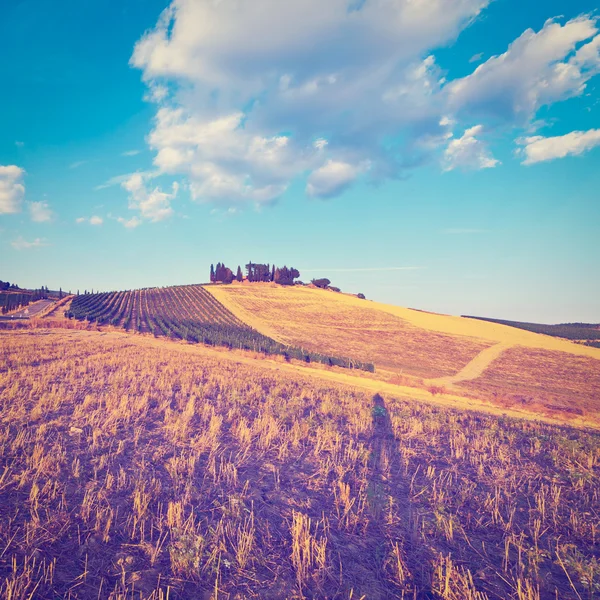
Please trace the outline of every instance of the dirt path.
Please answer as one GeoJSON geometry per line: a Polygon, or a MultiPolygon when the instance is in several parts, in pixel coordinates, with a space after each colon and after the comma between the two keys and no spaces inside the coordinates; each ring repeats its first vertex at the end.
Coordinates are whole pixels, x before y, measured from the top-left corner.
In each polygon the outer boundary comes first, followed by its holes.
{"type": "Polygon", "coordinates": [[[433,385],[450,385],[464,381],[474,380],[481,376],[491,363],[498,358],[504,351],[512,346],[512,344],[500,343],[486,349],[481,352],[460,371],[454,375],[433,379],[427,380],[427,383],[433,385]]]}

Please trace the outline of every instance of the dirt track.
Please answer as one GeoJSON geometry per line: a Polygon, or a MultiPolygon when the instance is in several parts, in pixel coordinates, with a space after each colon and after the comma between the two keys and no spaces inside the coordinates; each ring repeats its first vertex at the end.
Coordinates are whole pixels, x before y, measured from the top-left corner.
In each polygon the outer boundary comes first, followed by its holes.
{"type": "Polygon", "coordinates": [[[513,346],[510,344],[500,343],[486,349],[481,352],[461,370],[454,375],[428,380],[428,384],[441,385],[450,385],[464,381],[474,380],[481,376],[493,361],[500,357],[503,352],[513,346]]]}

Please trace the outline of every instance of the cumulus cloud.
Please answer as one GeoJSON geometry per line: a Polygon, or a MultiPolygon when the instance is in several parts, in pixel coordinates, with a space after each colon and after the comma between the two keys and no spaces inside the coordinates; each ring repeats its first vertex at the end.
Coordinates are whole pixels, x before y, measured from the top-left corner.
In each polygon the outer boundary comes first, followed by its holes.
{"type": "Polygon", "coordinates": [[[76,223],[80,224],[84,223],[88,223],[91,225],[95,226],[99,226],[103,224],[103,218],[99,216],[95,215],[88,218],[89,217],[80,217],[76,219],[76,223]]]}
{"type": "Polygon", "coordinates": [[[122,182],[121,186],[129,193],[129,209],[138,210],[141,218],[155,222],[160,221],[172,216],[173,212],[171,205],[171,201],[176,197],[178,190],[178,185],[176,182],[172,184],[172,193],[163,192],[159,187],[149,188],[142,173],[135,173],[126,180],[122,182]]]}
{"type": "Polygon", "coordinates": [[[21,168],[15,165],[4,166],[0,165],[0,214],[8,214],[20,212],[23,197],[25,192],[25,188],[22,182],[25,171],[21,168]]]}
{"type": "Polygon", "coordinates": [[[466,130],[462,137],[450,141],[444,153],[443,164],[443,170],[448,171],[458,168],[466,170],[492,168],[501,163],[493,157],[486,144],[476,137],[484,131],[482,125],[476,125],[466,130]]]}
{"type": "MultiPolygon", "coordinates": [[[[447,82],[433,55],[436,48],[451,43],[487,6],[490,0],[370,0],[349,8],[348,0],[257,0],[241,3],[236,0],[174,0],[157,22],[136,44],[129,63],[140,70],[147,87],[146,99],[156,105],[156,116],[147,142],[154,153],[154,170],[143,183],[146,187],[158,174],[184,178],[193,200],[236,207],[243,203],[265,204],[276,201],[296,178],[307,178],[306,194],[326,198],[342,193],[362,175],[371,182],[404,177],[408,171],[443,154],[443,168],[489,168],[498,164],[472,127],[459,140],[451,137],[452,124],[466,120],[464,127],[493,118],[506,127],[527,126],[540,107],[583,93],[588,80],[599,72],[600,62],[596,18],[584,15],[563,23],[551,19],[538,31],[528,30],[511,43],[504,54],[487,59],[468,76],[447,82]]],[[[482,54],[475,54],[471,61],[480,61],[482,54]]]]}
{"type": "Polygon", "coordinates": [[[129,219],[126,219],[122,217],[118,217],[117,220],[120,223],[125,227],[129,229],[137,228],[140,224],[141,226],[141,221],[138,217],[134,216],[129,219]]]}
{"type": "Polygon", "coordinates": [[[53,213],[48,203],[46,202],[41,201],[37,202],[29,202],[29,211],[31,220],[35,222],[46,222],[51,221],[53,217],[53,213]]]}
{"type": "Polygon", "coordinates": [[[353,183],[361,172],[366,169],[366,165],[354,165],[340,161],[328,160],[326,164],[312,172],[308,179],[306,190],[308,195],[312,197],[329,198],[339,194],[353,183]]]}
{"type": "Polygon", "coordinates": [[[429,50],[450,41],[488,4],[488,0],[371,1],[349,11],[347,0],[291,0],[284,2],[269,0],[241,3],[231,0],[177,0],[162,15],[158,24],[136,44],[130,64],[142,70],[152,101],[158,104],[154,128],[148,139],[159,172],[186,176],[193,199],[234,205],[240,202],[266,203],[276,200],[296,177],[308,176],[307,191],[326,197],[345,190],[356,177],[338,167],[339,184],[324,187],[338,162],[350,165],[371,164],[370,178],[398,177],[407,161],[401,149],[412,142],[389,141],[409,129],[412,137],[439,134],[442,77],[429,50]]]}
{"type": "Polygon", "coordinates": [[[600,145],[600,129],[592,129],[587,131],[574,131],[564,135],[551,137],[536,136],[523,138],[517,141],[524,146],[519,149],[518,153],[524,156],[523,164],[527,165],[547,161],[572,155],[576,156],[584,153],[600,145]]]}
{"type": "Polygon", "coordinates": [[[589,79],[600,72],[600,38],[594,17],[581,16],[568,21],[563,25],[552,19],[547,21],[539,32],[528,29],[510,45],[505,53],[491,58],[482,64],[471,74],[448,84],[449,106],[456,112],[481,114],[525,123],[540,107],[581,94],[584,90],[589,79]]]}
{"type": "Polygon", "coordinates": [[[50,245],[45,240],[41,238],[37,238],[32,241],[27,241],[21,236],[11,242],[12,247],[18,250],[22,250],[46,246],[50,245]]]}

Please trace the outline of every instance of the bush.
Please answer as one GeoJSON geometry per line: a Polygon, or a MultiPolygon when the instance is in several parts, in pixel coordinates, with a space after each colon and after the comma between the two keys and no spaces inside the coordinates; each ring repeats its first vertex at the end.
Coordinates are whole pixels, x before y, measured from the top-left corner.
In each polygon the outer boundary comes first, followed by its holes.
{"type": "Polygon", "coordinates": [[[322,279],[314,279],[310,282],[317,287],[322,288],[326,288],[330,285],[331,281],[329,279],[325,278],[320,278],[322,279]]]}

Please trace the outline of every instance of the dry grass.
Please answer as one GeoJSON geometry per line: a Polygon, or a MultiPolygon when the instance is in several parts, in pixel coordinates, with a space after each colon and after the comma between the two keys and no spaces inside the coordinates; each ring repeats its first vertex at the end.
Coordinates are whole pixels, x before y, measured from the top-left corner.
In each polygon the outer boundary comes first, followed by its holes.
{"type": "Polygon", "coordinates": [[[454,410],[358,392],[291,373],[275,372],[260,361],[239,364],[178,344],[155,345],[151,338],[91,332],[0,332],[0,596],[7,598],[153,598],[415,598],[478,599],[592,598],[600,586],[597,556],[600,525],[600,436],[581,431],[454,410]]]}
{"type": "Polygon", "coordinates": [[[263,321],[281,337],[285,336],[296,344],[340,353],[375,362],[379,376],[390,383],[443,393],[468,394],[487,399],[504,408],[519,408],[547,414],[581,416],[591,423],[600,417],[600,350],[551,337],[483,321],[430,313],[364,301],[351,296],[303,287],[286,288],[271,284],[206,287],[233,312],[238,312],[260,330],[263,321]]]}
{"type": "Polygon", "coordinates": [[[234,284],[230,286],[205,286],[210,292],[233,311],[239,309],[250,319],[255,319],[256,325],[270,325],[269,319],[264,317],[263,310],[272,310],[265,306],[270,300],[282,305],[285,311],[290,310],[296,319],[304,320],[306,316],[300,307],[296,313],[294,305],[307,305],[308,311],[320,317],[321,311],[327,320],[324,324],[335,326],[335,313],[339,312],[352,311],[352,321],[360,331],[362,324],[360,314],[367,309],[362,320],[369,322],[366,316],[378,322],[381,317],[373,315],[371,310],[400,319],[402,323],[426,332],[441,334],[462,340],[474,339],[489,345],[500,343],[508,346],[519,345],[526,347],[566,352],[572,354],[600,359],[600,349],[585,346],[561,339],[480,320],[439,314],[369,301],[361,300],[351,295],[339,294],[324,290],[297,286],[292,288],[279,286],[272,284],[260,284],[238,285],[234,284]]]}
{"type": "Polygon", "coordinates": [[[205,288],[235,314],[262,332],[268,331],[277,339],[312,350],[346,356],[375,363],[376,367],[404,375],[431,378],[456,374],[480,352],[492,344],[487,341],[461,336],[444,334],[416,327],[406,320],[379,309],[377,304],[332,292],[300,287],[285,287],[272,284],[253,284],[251,285],[209,286],[205,288]]]}
{"type": "Polygon", "coordinates": [[[600,415],[600,361],[589,357],[577,356],[561,352],[519,347],[507,349],[496,361],[491,364],[481,377],[473,381],[460,383],[459,387],[510,402],[530,406],[577,414],[600,415]]]}

